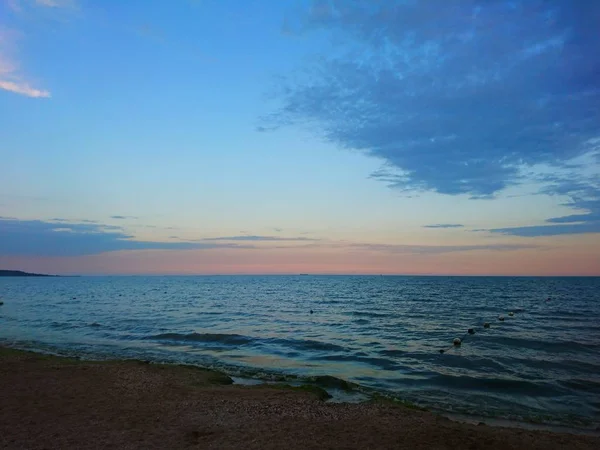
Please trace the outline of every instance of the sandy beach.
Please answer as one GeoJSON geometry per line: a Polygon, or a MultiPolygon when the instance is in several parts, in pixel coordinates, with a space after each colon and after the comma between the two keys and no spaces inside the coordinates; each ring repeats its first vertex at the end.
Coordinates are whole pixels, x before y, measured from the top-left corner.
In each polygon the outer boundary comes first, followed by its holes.
{"type": "Polygon", "coordinates": [[[431,413],[387,404],[331,404],[323,402],[313,392],[277,387],[231,385],[231,380],[224,374],[190,367],[158,365],[135,361],[90,362],[0,348],[0,447],[10,449],[89,449],[118,448],[123,449],[154,448],[169,449],[192,448],[221,449],[305,449],[342,448],[346,449],[389,448],[436,449],[565,449],[600,449],[600,438],[458,423],[431,413]]]}

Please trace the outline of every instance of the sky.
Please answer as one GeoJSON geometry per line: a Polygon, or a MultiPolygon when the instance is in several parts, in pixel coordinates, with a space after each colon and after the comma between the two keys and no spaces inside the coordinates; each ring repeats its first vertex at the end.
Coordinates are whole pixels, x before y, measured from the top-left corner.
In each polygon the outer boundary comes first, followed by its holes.
{"type": "Polygon", "coordinates": [[[585,0],[147,0],[0,0],[0,268],[59,274],[264,274],[274,273],[504,275],[600,275],[600,15],[600,2],[585,0]]]}

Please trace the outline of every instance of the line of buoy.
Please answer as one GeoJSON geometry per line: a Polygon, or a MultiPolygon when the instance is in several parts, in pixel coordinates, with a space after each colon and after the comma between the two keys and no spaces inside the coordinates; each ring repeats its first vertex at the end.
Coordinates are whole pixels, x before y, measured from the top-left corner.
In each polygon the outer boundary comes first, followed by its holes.
{"type": "MultiPolygon", "coordinates": [[[[453,347],[446,349],[440,349],[438,353],[443,354],[454,347],[460,347],[465,337],[469,335],[473,335],[476,333],[475,328],[469,328],[465,334],[462,339],[457,337],[453,339],[453,347]]],[[[510,311],[508,314],[509,317],[513,317],[515,314],[515,312],[521,312],[526,311],[522,308],[516,308],[514,311],[510,311]]],[[[491,326],[489,322],[484,322],[482,327],[488,330],[491,326]]],[[[498,320],[502,322],[505,321],[505,317],[503,315],[499,315],[498,320]]]]}

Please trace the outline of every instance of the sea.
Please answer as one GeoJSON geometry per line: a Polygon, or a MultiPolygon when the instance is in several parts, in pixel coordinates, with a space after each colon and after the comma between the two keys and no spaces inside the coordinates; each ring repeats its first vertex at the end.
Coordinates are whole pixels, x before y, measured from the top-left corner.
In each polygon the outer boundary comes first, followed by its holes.
{"type": "Polygon", "coordinates": [[[472,277],[299,275],[295,276],[242,276],[10,277],[0,278],[0,345],[91,359],[133,358],[159,362],[192,364],[226,371],[236,382],[248,384],[286,380],[298,383],[327,381],[325,388],[333,394],[333,401],[362,401],[377,394],[445,413],[594,429],[600,424],[600,277],[472,277]],[[461,345],[454,345],[455,338],[461,339],[461,345]]]}

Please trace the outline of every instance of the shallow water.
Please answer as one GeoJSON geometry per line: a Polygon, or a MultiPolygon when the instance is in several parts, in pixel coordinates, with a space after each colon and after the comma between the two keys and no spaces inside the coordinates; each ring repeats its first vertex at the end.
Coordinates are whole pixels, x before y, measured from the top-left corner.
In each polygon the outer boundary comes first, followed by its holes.
{"type": "Polygon", "coordinates": [[[595,427],[600,421],[600,278],[425,277],[360,276],[209,276],[201,277],[90,277],[68,278],[0,278],[0,295],[5,303],[0,309],[0,343],[66,354],[128,357],[216,366],[240,376],[268,377],[278,373],[302,376],[331,375],[359,384],[363,389],[382,391],[433,409],[456,413],[541,421],[595,427]],[[455,337],[465,338],[460,348],[451,344],[455,337]],[[484,321],[492,324],[488,330],[482,327],[484,321]],[[474,328],[475,335],[466,334],[468,328],[474,328]]]}

